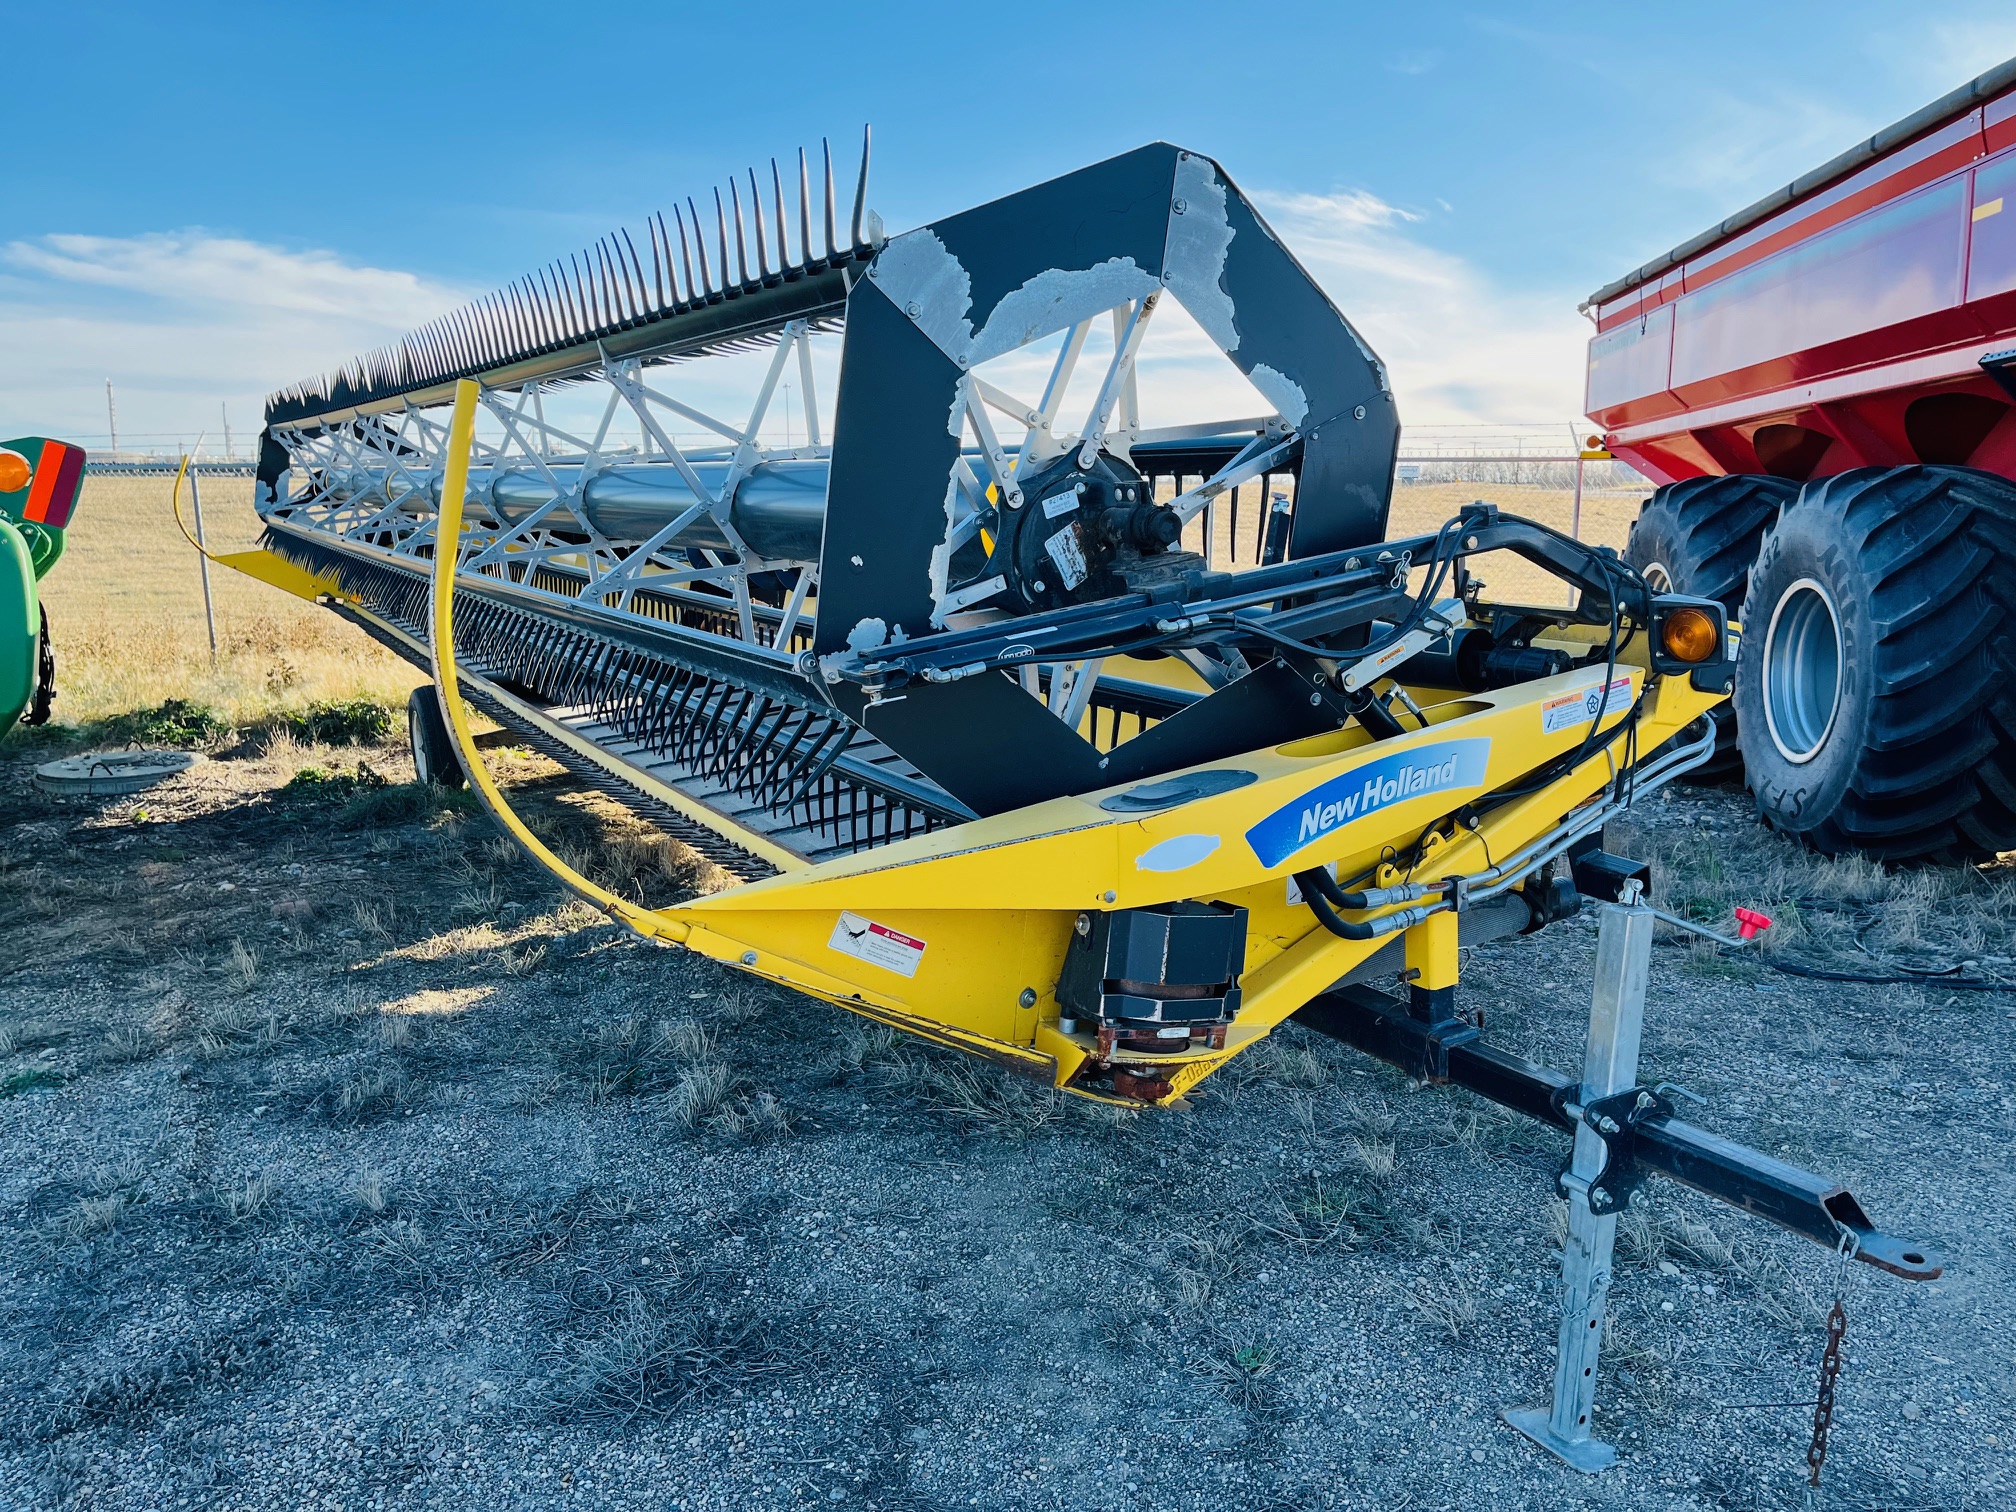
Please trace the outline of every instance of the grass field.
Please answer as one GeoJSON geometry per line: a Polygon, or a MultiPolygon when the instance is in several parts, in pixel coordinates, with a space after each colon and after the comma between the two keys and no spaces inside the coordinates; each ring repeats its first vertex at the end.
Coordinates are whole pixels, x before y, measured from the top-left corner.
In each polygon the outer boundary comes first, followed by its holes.
{"type": "MultiPolygon", "coordinates": [[[[197,555],[173,524],[170,477],[98,476],[87,478],[64,557],[43,584],[59,666],[55,719],[60,726],[90,726],[176,698],[207,705],[233,724],[246,724],[319,701],[368,697],[398,708],[422,676],[329,613],[228,569],[210,569],[217,614],[218,657],[210,661],[197,555]]],[[[256,545],[259,532],[248,478],[213,478],[202,481],[206,540],[219,554],[256,545]]]]}

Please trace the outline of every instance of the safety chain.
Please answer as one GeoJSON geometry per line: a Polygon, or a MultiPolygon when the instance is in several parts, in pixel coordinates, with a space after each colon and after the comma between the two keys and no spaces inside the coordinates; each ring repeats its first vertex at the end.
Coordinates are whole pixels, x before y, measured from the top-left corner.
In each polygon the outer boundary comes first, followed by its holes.
{"type": "Polygon", "coordinates": [[[1857,1246],[1853,1234],[1844,1231],[1840,1248],[1834,1300],[1826,1321],[1827,1338],[1821,1362],[1812,1433],[1806,1457],[1809,1468],[1809,1484],[1805,1500],[1807,1512],[1819,1512],[1822,1468],[1826,1460],[1835,1405],[1836,1387],[1842,1363],[1841,1352],[1847,1324],[1842,1294],[1847,1263],[1857,1246]]]}
{"type": "Polygon", "coordinates": [[[1828,1450],[1828,1439],[1834,1411],[1836,1384],[1841,1365],[1840,1350],[1846,1327],[1845,1310],[1838,1296],[1827,1317],[1827,1341],[1822,1359],[1812,1435],[1806,1458],[1809,1466],[1809,1486],[1817,1491],[1820,1485],[1821,1473],[1828,1450]]]}

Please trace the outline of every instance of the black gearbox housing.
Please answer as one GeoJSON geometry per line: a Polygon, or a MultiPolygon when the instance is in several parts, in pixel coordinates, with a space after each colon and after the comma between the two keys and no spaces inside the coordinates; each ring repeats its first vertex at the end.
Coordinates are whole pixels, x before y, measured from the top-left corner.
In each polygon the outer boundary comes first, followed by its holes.
{"type": "Polygon", "coordinates": [[[1113,912],[1089,912],[1078,916],[1055,996],[1068,1016],[1102,1021],[1179,1025],[1213,1024],[1228,1021],[1239,1011],[1248,911],[1228,904],[1187,900],[1113,912]]]}
{"type": "Polygon", "coordinates": [[[1200,555],[1176,549],[1183,526],[1173,509],[1153,502],[1153,488],[1133,467],[1102,451],[1089,468],[1079,467],[1075,450],[1022,482],[1022,507],[999,510],[999,537],[983,571],[1003,574],[1008,580],[1008,595],[1025,611],[1105,598],[1208,569],[1200,555]]]}

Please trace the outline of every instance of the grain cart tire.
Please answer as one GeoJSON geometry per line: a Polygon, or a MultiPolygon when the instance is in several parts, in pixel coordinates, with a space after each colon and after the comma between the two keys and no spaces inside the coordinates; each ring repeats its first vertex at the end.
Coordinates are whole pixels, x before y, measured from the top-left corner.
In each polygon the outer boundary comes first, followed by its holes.
{"type": "Polygon", "coordinates": [[[407,715],[409,742],[416,778],[420,782],[451,788],[460,788],[468,782],[454,743],[441,712],[435,688],[431,684],[414,689],[409,697],[407,715]]]}
{"type": "Polygon", "coordinates": [[[2016,484],[1984,472],[1949,466],[1858,469],[1807,484],[1767,534],[1750,576],[1735,696],[1748,781],[1765,822],[1830,854],[1858,851],[1879,859],[1964,863],[2016,848],[2016,484]]]}
{"type": "MultiPolygon", "coordinates": [[[[1776,476],[1738,474],[1687,479],[1657,488],[1633,524],[1625,558],[1651,580],[1655,589],[1718,599],[1734,619],[1739,616],[1762,537],[1783,506],[1797,496],[1799,484],[1776,476]]],[[[1716,753],[1687,776],[1696,783],[1735,782],[1743,775],[1743,762],[1734,707],[1724,702],[1712,714],[1717,730],[1716,753]]]]}

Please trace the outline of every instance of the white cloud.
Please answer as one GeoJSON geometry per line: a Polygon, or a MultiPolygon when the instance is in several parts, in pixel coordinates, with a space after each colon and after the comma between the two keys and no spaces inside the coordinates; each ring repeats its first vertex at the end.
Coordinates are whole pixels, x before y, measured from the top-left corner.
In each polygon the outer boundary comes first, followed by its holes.
{"type": "Polygon", "coordinates": [[[302,252],[192,230],[122,238],[58,235],[8,244],[0,257],[0,434],[54,433],[102,446],[106,429],[104,383],[109,376],[117,390],[122,448],[168,446],[220,428],[220,404],[228,403],[239,446],[256,431],[265,392],[340,363],[462,302],[464,291],[411,273],[356,265],[325,251],[302,252]]]}
{"type": "MultiPolygon", "coordinates": [[[[265,392],[338,364],[461,303],[467,292],[413,272],[361,266],[324,251],[292,251],[243,239],[184,231],[123,238],[53,235],[0,247],[0,434],[51,433],[103,445],[105,378],[117,385],[122,446],[168,449],[207,430],[216,440],[220,402],[227,403],[240,450],[256,431],[265,392]]],[[[1573,313],[1573,293],[1525,296],[1500,288],[1471,261],[1428,245],[1418,233],[1424,216],[1357,190],[1329,194],[1275,193],[1256,196],[1282,238],[1388,364],[1407,424],[1566,422],[1578,412],[1586,328],[1573,313]]],[[[1269,407],[1181,309],[1165,301],[1144,348],[1140,380],[1145,423],[1155,425],[1263,414],[1269,407]]],[[[765,363],[746,356],[688,368],[667,385],[726,417],[743,414],[765,363]]],[[[989,376],[1026,398],[1040,395],[1057,339],[989,366],[989,376]]],[[[1074,428],[1097,388],[1112,346],[1103,322],[1087,348],[1064,414],[1074,428]]],[[[821,341],[821,404],[830,422],[835,352],[821,341]]],[[[595,417],[556,400],[555,416],[592,426],[595,417]]]]}
{"type": "MultiPolygon", "coordinates": [[[[1362,191],[1328,193],[1254,193],[1272,228],[1387,364],[1404,424],[1415,429],[1452,425],[1568,426],[1579,417],[1588,326],[1574,311],[1577,296],[1567,289],[1528,295],[1503,289],[1471,261],[1428,245],[1415,230],[1427,217],[1362,191]]],[[[1144,424],[1150,427],[1265,414],[1271,408],[1178,305],[1164,300],[1142,348],[1139,370],[1144,424]]],[[[1041,393],[1061,335],[987,365],[982,375],[1025,399],[1041,393]]],[[[1074,427],[1096,392],[1113,347],[1103,321],[1088,341],[1063,412],[1074,427]]]]}
{"type": "Polygon", "coordinates": [[[1579,415],[1588,326],[1574,312],[1576,296],[1566,289],[1525,294],[1502,287],[1472,260],[1432,247],[1411,229],[1424,218],[1359,190],[1326,194],[1262,192],[1254,196],[1281,238],[1388,365],[1403,421],[1407,425],[1567,423],[1579,415]]]}
{"type": "Polygon", "coordinates": [[[1961,19],[1948,19],[1914,27],[1907,36],[1886,34],[1873,40],[1873,55],[1905,71],[1925,89],[1927,102],[2016,56],[2016,20],[2004,13],[1961,19]]]}
{"type": "Polygon", "coordinates": [[[1865,139],[1888,121],[1848,107],[1841,99],[1791,88],[1767,88],[1739,94],[1709,87],[1685,104],[1686,129],[1675,136],[1671,150],[1648,161],[1646,173],[1651,181],[1678,190],[1705,195],[1715,217],[1727,215],[1865,139]]]}

